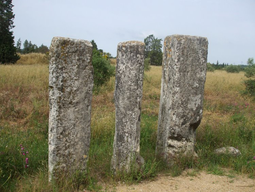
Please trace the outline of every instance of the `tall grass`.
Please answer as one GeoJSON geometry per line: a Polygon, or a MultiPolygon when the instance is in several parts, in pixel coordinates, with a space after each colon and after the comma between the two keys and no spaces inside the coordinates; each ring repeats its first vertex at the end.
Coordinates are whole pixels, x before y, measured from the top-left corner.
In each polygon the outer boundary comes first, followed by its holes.
{"type": "Polygon", "coordinates": [[[17,64],[26,65],[43,64],[49,64],[49,58],[48,54],[36,53],[30,53],[28,54],[19,54],[20,58],[17,62],[17,64]]]}
{"type": "Polygon", "coordinates": [[[115,125],[115,112],[113,95],[115,79],[113,78],[101,88],[99,93],[93,96],[92,106],[91,137],[91,145],[87,173],[74,175],[70,180],[63,179],[61,183],[48,183],[47,163],[48,143],[47,139],[48,131],[48,65],[14,65],[12,66],[0,66],[0,160],[0,191],[78,191],[84,188],[96,191],[101,189],[97,182],[112,183],[119,181],[134,182],[153,177],[158,173],[163,171],[169,172],[174,176],[178,175],[186,168],[202,169],[217,173],[222,168],[229,168],[234,170],[238,173],[245,173],[255,177],[255,165],[252,159],[255,154],[255,139],[254,126],[255,104],[250,98],[242,96],[241,92],[245,89],[242,82],[245,78],[242,72],[235,74],[222,71],[208,72],[205,86],[204,107],[204,114],[202,122],[197,131],[196,150],[199,156],[199,160],[180,158],[176,165],[167,171],[163,162],[155,158],[155,152],[156,142],[162,68],[153,66],[150,71],[145,73],[143,91],[141,127],[141,154],[146,162],[144,171],[134,172],[128,175],[113,176],[110,169],[115,125]],[[238,157],[222,156],[215,156],[213,152],[216,148],[231,145],[241,150],[242,155],[238,157]],[[20,143],[28,151],[29,167],[24,167],[24,157],[21,152],[20,143]]]}

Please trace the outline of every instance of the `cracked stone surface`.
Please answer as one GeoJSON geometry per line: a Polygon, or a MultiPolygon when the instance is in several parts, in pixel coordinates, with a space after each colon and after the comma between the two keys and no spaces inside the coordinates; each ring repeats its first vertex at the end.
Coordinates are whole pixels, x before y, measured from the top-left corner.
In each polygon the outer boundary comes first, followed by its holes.
{"type": "Polygon", "coordinates": [[[163,62],[162,70],[161,91],[160,106],[158,124],[158,133],[156,153],[171,164],[173,159],[179,155],[184,155],[197,156],[194,150],[195,136],[195,132],[201,121],[203,110],[203,106],[204,86],[206,78],[206,68],[208,48],[208,42],[207,38],[194,36],[176,35],[165,37],[164,43],[163,62]]]}
{"type": "Polygon", "coordinates": [[[115,131],[114,144],[113,148],[113,153],[111,165],[114,172],[121,171],[129,172],[132,166],[138,169],[144,164],[144,160],[140,155],[140,123],[141,109],[142,91],[143,85],[144,63],[144,50],[145,46],[144,43],[136,41],[129,41],[127,42],[119,43],[117,50],[117,65],[116,70],[115,91],[114,95],[115,99],[116,114],[115,131]]]}
{"type": "Polygon", "coordinates": [[[61,171],[65,173],[71,173],[77,170],[86,170],[88,158],[90,142],[91,105],[92,98],[93,80],[92,51],[92,46],[89,41],[58,37],[54,37],[52,40],[50,50],[49,79],[49,150],[49,165],[50,181],[53,173],[54,176],[56,171],[61,171]]]}

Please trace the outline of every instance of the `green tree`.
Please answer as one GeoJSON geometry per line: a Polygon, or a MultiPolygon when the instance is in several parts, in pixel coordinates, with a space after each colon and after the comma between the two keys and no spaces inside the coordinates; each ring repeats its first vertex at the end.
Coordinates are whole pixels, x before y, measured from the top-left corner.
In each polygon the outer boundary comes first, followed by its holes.
{"type": "Polygon", "coordinates": [[[49,52],[49,48],[46,46],[42,44],[41,46],[37,48],[36,52],[40,53],[44,53],[45,54],[49,52]]]}
{"type": "Polygon", "coordinates": [[[22,52],[21,47],[21,43],[22,43],[20,38],[19,38],[16,44],[16,49],[18,53],[21,53],[22,52]]]}
{"type": "Polygon", "coordinates": [[[162,65],[162,42],[161,44],[162,39],[155,38],[154,35],[150,35],[144,39],[145,47],[145,58],[150,58],[150,61],[151,65],[162,65]]]}
{"type": "Polygon", "coordinates": [[[145,47],[145,58],[148,58],[150,53],[152,50],[152,43],[155,39],[154,35],[150,35],[144,39],[145,47]]]}
{"type": "Polygon", "coordinates": [[[28,40],[25,40],[23,44],[23,48],[22,53],[26,54],[29,53],[29,44],[28,40]]]}
{"type": "Polygon", "coordinates": [[[30,42],[29,40],[29,53],[36,52],[37,52],[38,47],[37,46],[36,44],[32,44],[31,40],[30,42]]]}
{"type": "Polygon", "coordinates": [[[0,3],[0,63],[2,64],[11,63],[15,63],[19,58],[19,57],[16,52],[16,48],[14,44],[14,39],[13,32],[10,30],[14,28],[14,25],[13,20],[15,16],[12,9],[13,8],[12,1],[13,0],[1,0],[0,3]]]}
{"type": "Polygon", "coordinates": [[[38,46],[37,45],[32,43],[31,41],[25,40],[23,45],[23,49],[22,53],[25,54],[31,53],[34,52],[38,52],[38,46]]]}
{"type": "Polygon", "coordinates": [[[93,39],[91,42],[91,43],[93,47],[93,49],[94,49],[98,50],[97,45],[93,39]]]}
{"type": "Polygon", "coordinates": [[[214,72],[215,70],[215,69],[212,64],[208,62],[207,65],[207,71],[214,72]]]}

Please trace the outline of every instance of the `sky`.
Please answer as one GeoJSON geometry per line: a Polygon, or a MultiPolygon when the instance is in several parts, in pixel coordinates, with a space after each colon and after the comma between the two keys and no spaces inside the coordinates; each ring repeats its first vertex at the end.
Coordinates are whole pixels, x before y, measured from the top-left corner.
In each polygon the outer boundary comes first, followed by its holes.
{"type": "Polygon", "coordinates": [[[57,36],[88,40],[89,41],[94,40],[99,48],[104,50],[104,52],[109,52],[112,56],[116,56],[118,43],[132,40],[143,41],[148,36],[152,34],[157,38],[164,40],[166,36],[177,34],[207,37],[209,42],[208,51],[208,62],[215,63],[242,64],[246,64],[249,57],[255,58],[255,17],[254,12],[255,4],[255,0],[156,0],[152,1],[144,0],[129,0],[127,1],[117,0],[25,0],[13,0],[13,11],[15,15],[14,23],[15,27],[13,30],[16,42],[20,38],[23,43],[26,39],[39,46],[43,44],[49,47],[53,37],[57,36]]]}

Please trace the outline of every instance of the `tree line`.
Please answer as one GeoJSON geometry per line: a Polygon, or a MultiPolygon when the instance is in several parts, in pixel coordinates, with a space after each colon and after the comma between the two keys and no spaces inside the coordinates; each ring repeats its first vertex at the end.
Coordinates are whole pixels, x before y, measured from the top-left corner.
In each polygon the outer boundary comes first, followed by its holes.
{"type": "Polygon", "coordinates": [[[42,44],[42,45],[38,47],[37,45],[32,43],[31,41],[25,40],[23,44],[23,49],[21,49],[21,45],[22,43],[21,39],[18,39],[17,43],[16,44],[16,48],[17,52],[22,54],[35,53],[42,53],[47,54],[45,53],[49,52],[49,48],[46,46],[42,44]]]}

